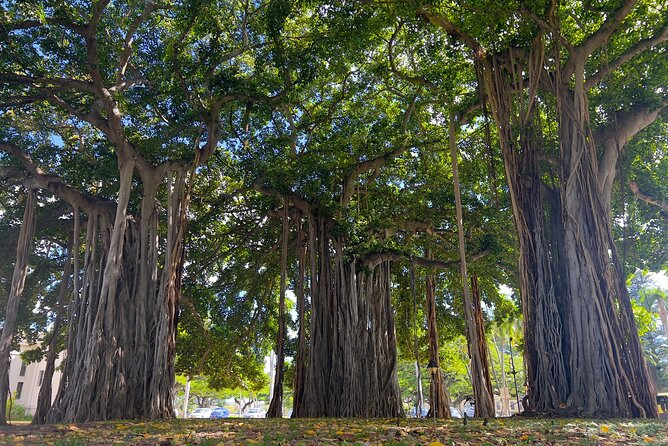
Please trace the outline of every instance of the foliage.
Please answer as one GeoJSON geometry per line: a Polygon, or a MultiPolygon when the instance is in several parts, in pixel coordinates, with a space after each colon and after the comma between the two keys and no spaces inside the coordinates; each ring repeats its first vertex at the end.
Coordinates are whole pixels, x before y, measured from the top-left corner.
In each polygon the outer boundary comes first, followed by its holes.
{"type": "MultiPolygon", "coordinates": [[[[548,2],[434,1],[352,2],[199,0],[157,5],[137,29],[128,86],[112,92],[123,115],[122,134],[148,162],[189,161],[204,143],[216,140],[215,151],[198,170],[192,185],[183,285],[178,319],[176,373],[194,378],[191,391],[205,399],[227,394],[229,388],[258,393],[265,387],[264,361],[277,335],[280,217],[283,196],[307,205],[312,212],[332,220],[331,234],[345,239],[345,259],[362,264],[373,255],[392,255],[392,295],[401,363],[398,371],[406,400],[416,392],[410,369],[417,354],[424,365],[428,350],[424,299],[426,274],[434,275],[442,368],[454,400],[469,393],[461,284],[458,268],[452,178],[447,144],[449,120],[455,119],[468,254],[485,254],[469,265],[479,278],[494,369],[509,371],[509,353],[494,355],[494,347],[505,349],[512,330],[518,369],[522,363],[520,330],[508,326],[521,317],[520,296],[499,294],[500,284],[517,288],[518,248],[503,157],[488,105],[481,103],[478,71],[464,45],[446,33],[436,32],[418,14],[426,6],[452,20],[491,51],[526,47],[541,27],[525,11],[545,11],[548,2]],[[446,265],[430,269],[415,262],[430,256],[446,265]],[[379,159],[377,168],[359,171],[361,165],[379,159]]],[[[1,37],[12,21],[35,19],[42,27],[17,28],[1,42],[0,139],[20,144],[38,165],[89,195],[114,201],[118,191],[117,145],[88,119],[109,117],[91,92],[70,90],[57,79],[90,80],[85,41],[74,29],[58,25],[59,20],[86,21],[90,4],[55,1],[9,1],[1,5],[1,37]],[[33,77],[18,82],[11,74],[33,77]]],[[[660,269],[667,265],[666,217],[653,206],[633,198],[626,184],[632,180],[654,197],[665,197],[668,191],[667,131],[664,113],[624,148],[611,205],[613,231],[627,272],[640,268],[660,269]]],[[[50,193],[40,192],[39,229],[20,313],[17,338],[33,342],[45,336],[52,324],[72,212],[50,193]]],[[[667,70],[665,43],[617,68],[591,89],[589,111],[595,132],[617,122],[619,111],[663,107],[667,70]]],[[[652,34],[654,24],[666,21],[666,9],[656,1],[639,1],[622,28],[587,60],[588,77],[652,34]]],[[[124,43],[124,32],[145,4],[133,0],[109,3],[98,30],[100,74],[106,84],[112,84],[124,43]]],[[[23,201],[18,161],[0,151],[0,249],[12,254],[23,201]]],[[[596,31],[620,2],[557,2],[560,37],[576,45],[596,31]]],[[[647,356],[657,365],[666,361],[651,304],[644,309],[637,295],[634,311],[647,356]]],[[[559,146],[554,98],[544,93],[538,116],[544,133],[545,159],[540,160],[546,173],[559,146]]],[[[290,232],[289,287],[296,290],[298,230],[296,223],[290,232]]],[[[10,260],[0,265],[0,320],[4,314],[13,265],[10,260]]],[[[128,213],[139,217],[143,195],[140,178],[134,178],[128,213]]],[[[297,321],[289,311],[288,356],[296,357],[297,321]]],[[[161,191],[156,199],[159,215],[166,215],[166,196],[161,191]]],[[[553,40],[556,59],[568,57],[553,40]]],[[[307,318],[310,312],[310,290],[307,282],[307,318]]],[[[286,388],[290,388],[293,369],[288,369],[286,388]]]]}

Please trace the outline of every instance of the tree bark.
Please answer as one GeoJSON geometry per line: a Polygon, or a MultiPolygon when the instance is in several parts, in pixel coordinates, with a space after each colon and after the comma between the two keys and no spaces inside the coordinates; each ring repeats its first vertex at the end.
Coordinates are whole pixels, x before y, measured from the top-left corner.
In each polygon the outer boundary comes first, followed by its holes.
{"type": "Polygon", "coordinates": [[[298,255],[299,271],[297,295],[297,306],[299,326],[295,370],[293,406],[293,416],[301,411],[301,405],[304,398],[305,382],[307,366],[306,321],[305,281],[307,250],[307,245],[304,241],[304,235],[300,216],[298,222],[298,255]]]}
{"type": "Polygon", "coordinates": [[[392,417],[403,416],[403,412],[396,368],[396,343],[393,312],[391,307],[389,261],[364,266],[344,257],[344,241],[330,233],[334,220],[311,214],[309,218],[309,247],[310,251],[312,304],[309,355],[303,404],[295,417],[392,417]]]}
{"type": "Polygon", "coordinates": [[[34,235],[36,208],[36,190],[28,189],[25,208],[16,250],[16,261],[12,278],[12,282],[6,310],[2,334],[0,338],[0,425],[7,425],[6,405],[9,391],[9,383],[10,353],[17,320],[20,299],[23,292],[28,271],[28,263],[34,235]]]}
{"type": "MultiPolygon", "coordinates": [[[[590,129],[589,108],[584,83],[584,56],[571,58],[574,87],[569,85],[570,79],[556,77],[559,143],[559,171],[542,163],[545,153],[540,127],[537,123],[533,96],[526,96],[518,86],[521,81],[517,74],[528,69],[511,57],[512,71],[506,71],[492,55],[483,60],[484,82],[498,128],[520,245],[520,286],[523,302],[529,412],[575,416],[656,417],[656,411],[649,376],[644,362],[627,290],[621,272],[621,263],[612,239],[609,214],[599,175],[594,137],[590,129]]],[[[538,47],[526,64],[530,65],[543,58],[538,47]]],[[[530,70],[532,78],[543,76],[540,70],[530,70]]]]}
{"type": "MultiPolygon", "coordinates": [[[[460,259],[460,271],[463,293],[463,302],[466,325],[469,355],[471,362],[471,372],[473,391],[475,402],[475,416],[493,418],[495,413],[492,388],[489,376],[488,357],[484,333],[480,326],[481,321],[477,314],[481,303],[472,300],[469,290],[467,273],[466,250],[464,235],[462,206],[458,167],[458,158],[454,117],[451,113],[449,124],[449,143],[453,176],[460,259]]],[[[473,297],[479,300],[479,296],[473,297]]]]}
{"type": "Polygon", "coordinates": [[[662,326],[663,331],[665,336],[668,337],[668,310],[666,306],[666,302],[663,297],[659,297],[657,302],[659,314],[662,326]]]}
{"type": "Polygon", "coordinates": [[[282,225],[282,245],[280,263],[281,270],[280,275],[279,310],[276,350],[277,362],[276,360],[275,377],[273,391],[273,395],[266,416],[269,418],[282,418],[284,362],[285,356],[284,352],[286,328],[285,317],[285,297],[287,285],[287,265],[288,249],[289,227],[289,201],[284,199],[282,225]]]}
{"type": "MultiPolygon", "coordinates": [[[[33,416],[32,424],[45,424],[47,413],[51,406],[52,402],[52,380],[55,369],[55,361],[58,354],[58,341],[60,329],[64,318],[65,301],[67,294],[69,280],[72,268],[71,261],[74,255],[78,255],[79,239],[77,232],[79,229],[79,220],[78,209],[74,208],[74,225],[72,238],[70,240],[68,254],[65,264],[59,292],[56,315],[49,344],[45,368],[39,392],[37,407],[33,416]]],[[[77,269],[75,266],[74,271],[77,275],[77,269]]],[[[75,287],[72,292],[76,292],[75,287]]],[[[76,280],[74,285],[77,285],[76,280]]]]}
{"type": "Polygon", "coordinates": [[[72,303],[67,351],[61,386],[46,422],[65,422],[129,418],[167,418],[173,416],[173,390],[176,323],[184,254],[183,243],[186,227],[186,211],[189,199],[187,180],[192,173],[182,168],[168,172],[158,168],[150,174],[143,173],[142,214],[138,217],[128,216],[126,211],[133,175],[133,163],[120,160],[121,186],[115,218],[108,207],[94,206],[87,209],[88,221],[82,279],[81,294],[76,293],[72,303]],[[167,215],[165,251],[163,257],[158,254],[159,238],[155,199],[159,183],[167,176],[167,215]]]}
{"type": "MultiPolygon", "coordinates": [[[[436,312],[435,291],[436,288],[434,276],[428,271],[425,278],[427,321],[429,345],[429,355],[430,363],[435,364],[438,369],[436,373],[432,373],[430,387],[430,409],[427,415],[428,418],[442,418],[446,419],[451,417],[450,408],[450,400],[444,383],[440,365],[437,318],[436,312]]],[[[426,257],[431,258],[431,254],[427,248],[426,257]]]]}

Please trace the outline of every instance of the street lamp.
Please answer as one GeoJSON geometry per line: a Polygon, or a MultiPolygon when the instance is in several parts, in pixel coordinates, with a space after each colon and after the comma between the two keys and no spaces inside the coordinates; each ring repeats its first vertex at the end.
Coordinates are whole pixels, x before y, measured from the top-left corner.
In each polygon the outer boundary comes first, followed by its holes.
{"type": "Polygon", "coordinates": [[[427,366],[431,376],[431,401],[430,401],[432,408],[433,418],[435,419],[437,416],[437,409],[438,405],[436,401],[437,396],[437,392],[435,386],[435,375],[439,372],[439,368],[436,360],[432,358],[429,362],[427,366]]]}

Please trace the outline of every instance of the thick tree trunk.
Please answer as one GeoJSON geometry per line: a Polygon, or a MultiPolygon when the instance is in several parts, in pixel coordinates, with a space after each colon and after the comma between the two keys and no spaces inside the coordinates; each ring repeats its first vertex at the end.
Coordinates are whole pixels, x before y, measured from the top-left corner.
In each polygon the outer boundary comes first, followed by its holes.
{"type": "Polygon", "coordinates": [[[391,307],[389,262],[385,261],[379,264],[367,265],[366,271],[361,270],[359,265],[345,257],[343,241],[331,235],[332,220],[312,215],[309,219],[309,246],[311,250],[312,282],[312,313],[310,346],[303,405],[295,417],[392,417],[403,416],[396,366],[396,343],[393,312],[391,307]]]}
{"type": "Polygon", "coordinates": [[[287,285],[287,267],[289,228],[289,203],[287,199],[284,202],[282,229],[282,245],[280,263],[280,281],[279,304],[278,331],[277,335],[276,354],[277,358],[276,362],[274,386],[273,387],[273,395],[266,416],[269,418],[282,418],[284,365],[285,355],[284,351],[285,343],[286,326],[285,317],[285,297],[287,285]]]}
{"type": "Polygon", "coordinates": [[[164,255],[159,257],[156,199],[157,188],[165,174],[157,170],[153,177],[143,175],[142,213],[139,219],[126,215],[133,170],[132,163],[121,163],[121,185],[114,223],[107,207],[89,208],[81,291],[72,304],[66,361],[60,389],[46,422],[65,422],[130,418],[163,418],[173,416],[173,391],[176,324],[181,277],[188,191],[185,186],[188,172],[181,170],[167,174],[167,238],[164,255]]]}
{"type": "Polygon", "coordinates": [[[16,261],[12,278],[12,282],[6,310],[2,333],[0,337],[0,425],[7,424],[6,404],[9,391],[9,380],[10,352],[17,320],[20,299],[23,291],[28,271],[28,262],[33,241],[35,226],[36,204],[36,191],[30,188],[27,192],[27,198],[16,250],[16,261]]]}
{"type": "MultiPolygon", "coordinates": [[[[644,361],[626,287],[621,272],[621,265],[612,239],[607,204],[599,179],[595,143],[590,127],[587,97],[584,88],[584,58],[576,58],[574,87],[568,86],[568,80],[558,79],[557,106],[559,113],[559,166],[543,161],[553,155],[544,148],[540,125],[536,125],[535,100],[513,83],[522,81],[517,74],[526,69],[518,65],[510,74],[491,57],[484,61],[484,82],[498,128],[520,245],[520,287],[523,303],[529,410],[536,413],[581,416],[656,417],[656,411],[649,377],[644,361]]],[[[530,55],[530,64],[542,58],[539,51],[530,55]]],[[[540,70],[529,70],[532,77],[542,76],[540,70]]]]}
{"type": "MultiPolygon", "coordinates": [[[[52,402],[52,380],[55,369],[55,363],[58,353],[58,339],[60,330],[64,316],[65,302],[67,294],[69,279],[72,269],[71,260],[74,255],[78,255],[79,238],[77,232],[79,229],[79,220],[78,209],[74,209],[74,220],[75,220],[73,237],[69,246],[68,256],[65,263],[58,299],[56,317],[53,327],[48,349],[45,369],[43,373],[42,381],[39,392],[37,407],[33,416],[32,424],[44,424],[52,402]]],[[[74,285],[78,285],[75,280],[74,285]]],[[[72,292],[76,292],[75,287],[72,292]]],[[[75,272],[79,270],[74,268],[75,272]]]]}
{"type": "Polygon", "coordinates": [[[468,284],[466,257],[463,223],[463,217],[458,169],[458,157],[456,140],[454,116],[451,115],[449,125],[449,142],[454,186],[460,260],[460,271],[463,293],[463,302],[466,325],[469,355],[471,362],[471,372],[473,392],[475,401],[475,417],[494,417],[495,413],[492,388],[489,376],[488,359],[484,331],[481,326],[481,321],[477,314],[480,306],[479,296],[473,296],[477,301],[472,300],[468,284]]]}

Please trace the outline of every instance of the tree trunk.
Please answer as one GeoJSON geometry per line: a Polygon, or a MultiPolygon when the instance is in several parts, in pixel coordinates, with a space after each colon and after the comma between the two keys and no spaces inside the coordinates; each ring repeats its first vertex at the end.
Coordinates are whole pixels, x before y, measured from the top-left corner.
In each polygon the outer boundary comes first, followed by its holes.
{"type": "MultiPolygon", "coordinates": [[[[570,79],[556,79],[553,85],[557,85],[558,132],[560,146],[558,167],[543,161],[553,155],[546,150],[537,120],[535,98],[526,95],[519,85],[522,71],[530,73],[530,85],[542,71],[524,67],[511,58],[512,72],[505,71],[492,56],[484,61],[484,82],[498,128],[520,245],[520,287],[523,303],[529,412],[575,416],[653,417],[657,415],[649,376],[645,365],[627,290],[621,272],[621,265],[613,242],[605,198],[599,184],[595,142],[590,127],[588,102],[584,86],[584,57],[576,57],[574,86],[569,85],[570,79]]],[[[530,55],[529,65],[542,58],[539,50],[530,55]]]]}
{"type": "MultiPolygon", "coordinates": [[[[415,362],[416,385],[417,395],[416,413],[415,414],[416,418],[422,417],[423,399],[421,368],[422,366],[420,361],[418,337],[417,308],[417,294],[415,282],[415,265],[412,261],[410,268],[410,282],[412,299],[413,319],[413,327],[415,362]]],[[[439,351],[437,347],[435,351],[439,351]]]]}
{"type": "Polygon", "coordinates": [[[9,387],[10,352],[16,325],[20,299],[23,291],[28,271],[28,263],[34,235],[36,208],[36,190],[28,189],[25,208],[16,250],[16,261],[12,278],[12,282],[7,304],[2,334],[0,338],[0,425],[7,425],[6,409],[9,387]]]}
{"type": "MultiPolygon", "coordinates": [[[[435,364],[438,369],[436,373],[432,373],[430,387],[430,409],[427,415],[430,418],[444,418],[446,419],[451,417],[450,408],[450,400],[444,383],[440,365],[438,334],[435,295],[435,281],[433,275],[429,272],[427,272],[425,281],[429,347],[429,355],[430,363],[435,364]]],[[[426,256],[429,260],[433,257],[427,248],[426,256]]]]}
{"type": "Polygon", "coordinates": [[[668,337],[668,311],[666,307],[666,301],[661,297],[659,297],[657,302],[659,313],[660,318],[663,330],[665,336],[668,337]]]}
{"type": "Polygon", "coordinates": [[[108,207],[99,206],[88,210],[88,222],[82,280],[81,295],[75,297],[72,307],[65,365],[60,389],[46,422],[76,422],[94,420],[138,418],[154,419],[172,417],[175,343],[177,312],[184,252],[183,247],[189,192],[186,187],[187,172],[183,169],[167,173],[167,236],[164,255],[159,259],[156,193],[165,173],[156,169],[151,175],[143,174],[142,214],[139,218],[126,215],[134,165],[121,159],[119,163],[121,174],[119,197],[114,222],[108,207]]]}
{"type": "MultiPolygon", "coordinates": [[[[32,424],[44,424],[52,402],[52,380],[55,369],[55,361],[58,354],[58,340],[60,329],[64,315],[65,301],[67,294],[69,279],[71,273],[72,267],[71,263],[72,257],[78,255],[79,241],[79,237],[77,233],[79,230],[79,220],[78,209],[74,208],[74,230],[73,235],[70,241],[68,255],[64,267],[63,276],[61,280],[57,306],[57,312],[49,344],[45,367],[39,392],[37,407],[32,420],[32,424]]],[[[78,262],[75,261],[77,264],[74,269],[76,275],[77,271],[78,262]]],[[[74,286],[79,285],[75,279],[74,286]]],[[[73,288],[73,292],[76,292],[76,288],[73,288]]]]}
{"type": "Polygon", "coordinates": [[[312,313],[310,346],[303,405],[295,417],[392,417],[403,416],[403,412],[396,368],[397,362],[393,312],[391,306],[389,261],[368,265],[365,269],[345,256],[343,239],[331,235],[332,220],[315,215],[309,215],[309,242],[311,270],[312,313]]]}
{"type": "MultiPolygon", "coordinates": [[[[460,261],[460,271],[463,293],[463,302],[471,367],[472,384],[475,403],[475,417],[494,417],[495,413],[492,388],[489,376],[488,359],[484,331],[481,326],[481,318],[479,296],[473,295],[477,302],[473,301],[469,292],[467,273],[465,240],[464,239],[463,218],[458,168],[458,158],[455,129],[454,115],[451,114],[449,124],[449,140],[455,195],[456,214],[458,233],[460,261]]],[[[477,282],[473,293],[477,293],[477,282]]]]}
{"type": "Polygon", "coordinates": [[[500,365],[500,374],[501,378],[499,382],[499,393],[502,405],[502,409],[501,416],[510,416],[510,393],[507,380],[505,366],[505,356],[504,352],[505,348],[505,335],[501,332],[500,337],[494,336],[494,343],[500,365]],[[496,340],[500,338],[500,343],[496,340]]]}
{"type": "Polygon", "coordinates": [[[303,239],[304,235],[300,216],[298,223],[298,253],[299,271],[297,295],[297,306],[299,327],[295,369],[294,391],[293,404],[293,416],[301,411],[301,406],[304,396],[305,382],[307,366],[306,325],[305,278],[307,250],[307,245],[303,239]]]}
{"type": "Polygon", "coordinates": [[[485,336],[484,325],[484,320],[482,310],[477,274],[473,273],[470,278],[471,286],[471,298],[473,307],[474,327],[476,331],[477,344],[471,347],[477,349],[477,355],[482,359],[481,363],[482,369],[483,384],[486,389],[486,393],[490,396],[491,400],[487,404],[491,403],[491,415],[489,415],[489,406],[485,409],[480,408],[476,399],[476,414],[480,409],[480,416],[495,416],[495,408],[493,396],[493,389],[490,377],[489,362],[489,353],[485,336]]]}
{"type": "Polygon", "coordinates": [[[285,317],[285,297],[287,285],[287,265],[288,249],[289,227],[289,203],[286,198],[284,201],[282,233],[282,245],[280,263],[280,284],[279,307],[278,328],[276,350],[277,355],[273,393],[269,408],[266,415],[269,418],[282,418],[284,362],[285,356],[284,352],[286,328],[285,317]]]}
{"type": "Polygon", "coordinates": [[[190,392],[191,382],[190,376],[186,376],[185,392],[184,396],[183,413],[183,417],[181,418],[187,419],[188,417],[188,405],[190,396],[190,392]]]}

